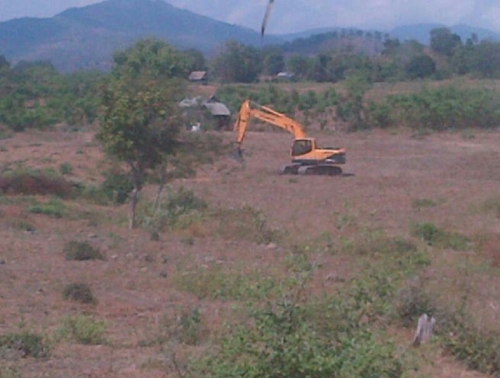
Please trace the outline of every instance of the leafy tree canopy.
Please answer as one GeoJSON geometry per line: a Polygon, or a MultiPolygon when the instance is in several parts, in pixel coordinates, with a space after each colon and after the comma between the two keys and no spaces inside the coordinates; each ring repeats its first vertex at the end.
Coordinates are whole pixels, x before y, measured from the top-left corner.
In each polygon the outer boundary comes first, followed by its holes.
{"type": "Polygon", "coordinates": [[[181,125],[177,104],[185,91],[185,77],[188,71],[188,62],[185,55],[163,42],[155,40],[143,40],[126,50],[114,55],[115,64],[110,82],[103,94],[103,109],[101,118],[100,129],[97,135],[107,153],[124,162],[129,166],[133,188],[129,218],[129,227],[134,228],[135,205],[138,199],[138,195],[144,184],[146,170],[166,165],[166,156],[175,154],[181,125]]]}

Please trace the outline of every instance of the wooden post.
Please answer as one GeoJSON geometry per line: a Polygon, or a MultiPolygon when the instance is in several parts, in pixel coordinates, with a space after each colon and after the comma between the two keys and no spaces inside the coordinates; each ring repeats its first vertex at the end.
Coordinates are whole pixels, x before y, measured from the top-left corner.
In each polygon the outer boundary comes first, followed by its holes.
{"type": "Polygon", "coordinates": [[[417,329],[414,336],[413,341],[413,346],[418,346],[428,341],[432,335],[433,326],[435,325],[436,321],[434,317],[429,318],[427,314],[423,314],[419,319],[417,329]]]}

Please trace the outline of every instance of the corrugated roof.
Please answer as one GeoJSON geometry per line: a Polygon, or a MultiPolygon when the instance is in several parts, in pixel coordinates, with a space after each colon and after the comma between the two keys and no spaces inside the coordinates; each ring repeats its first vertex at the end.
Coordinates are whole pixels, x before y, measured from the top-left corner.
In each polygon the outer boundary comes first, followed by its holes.
{"type": "Polygon", "coordinates": [[[217,116],[230,116],[231,114],[230,110],[229,110],[225,104],[218,102],[206,102],[204,105],[210,112],[212,115],[217,116]]]}
{"type": "Polygon", "coordinates": [[[206,71],[193,71],[189,76],[188,80],[189,79],[191,81],[197,81],[205,79],[206,71]]]}

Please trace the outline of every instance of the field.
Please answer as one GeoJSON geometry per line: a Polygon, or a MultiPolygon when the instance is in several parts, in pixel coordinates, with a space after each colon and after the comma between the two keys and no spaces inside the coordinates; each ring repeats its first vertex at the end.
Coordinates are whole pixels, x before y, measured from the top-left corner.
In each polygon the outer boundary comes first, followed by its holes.
{"type": "MultiPolygon", "coordinates": [[[[56,199],[40,196],[0,195],[0,336],[29,332],[42,336],[47,353],[39,359],[28,354],[23,346],[0,345],[0,377],[167,377],[190,376],[185,366],[190,357],[203,356],[226,324],[242,317],[244,301],[262,299],[260,291],[248,293],[254,281],[271,282],[271,287],[286,279],[299,249],[313,268],[306,289],[309,296],[332,294],[354,277],[362,277],[365,269],[379,257],[378,245],[385,240],[399,239],[411,242],[429,258],[429,264],[417,272],[438,302],[455,306],[466,295],[466,309],[477,329],[487,332],[499,332],[500,296],[500,190],[500,132],[472,131],[424,135],[396,129],[388,131],[314,133],[320,145],[346,147],[348,160],[342,177],[279,176],[279,167],[288,161],[289,135],[279,132],[250,132],[245,141],[245,164],[241,164],[226,156],[198,170],[196,177],[171,182],[170,194],[184,188],[206,203],[207,209],[187,213],[173,226],[153,232],[148,226],[148,211],[157,188],[152,184],[145,188],[138,210],[144,226],[130,232],[126,227],[127,205],[114,206],[98,204],[84,197],[56,199]],[[71,241],[85,242],[102,252],[103,260],[67,261],[64,250],[71,241]],[[93,300],[83,304],[64,295],[68,284],[84,283],[91,289],[93,300]],[[447,241],[437,243],[417,230],[425,225],[440,231],[447,241]],[[52,201],[55,210],[36,211],[36,206],[52,201]]],[[[60,170],[68,180],[96,186],[103,180],[101,172],[107,163],[91,133],[59,131],[17,134],[0,142],[0,172],[27,168],[60,170]]],[[[405,374],[410,377],[487,377],[456,361],[437,340],[418,348],[410,348],[414,326],[403,327],[391,322],[386,331],[400,348],[417,361],[419,369],[405,374]]],[[[228,132],[223,135],[228,143],[234,136],[228,132]]]]}

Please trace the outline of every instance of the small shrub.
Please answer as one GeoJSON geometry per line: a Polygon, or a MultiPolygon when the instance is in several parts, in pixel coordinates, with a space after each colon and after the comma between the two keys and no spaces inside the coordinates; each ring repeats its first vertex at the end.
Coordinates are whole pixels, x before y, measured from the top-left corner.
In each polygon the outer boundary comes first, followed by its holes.
{"type": "Polygon", "coordinates": [[[73,168],[71,164],[66,162],[63,162],[59,167],[59,172],[63,175],[68,175],[72,173],[73,172],[73,168]]]}
{"type": "Polygon", "coordinates": [[[272,277],[263,277],[258,272],[244,273],[234,273],[224,272],[220,266],[214,265],[204,269],[197,269],[192,271],[184,272],[175,276],[174,281],[174,285],[177,289],[194,294],[199,299],[221,299],[226,300],[231,299],[235,300],[250,299],[262,299],[269,290],[275,286],[276,282],[272,277]]]}
{"type": "Polygon", "coordinates": [[[104,334],[107,328],[106,322],[101,320],[96,320],[91,317],[83,315],[79,315],[77,316],[69,316],[63,319],[63,323],[62,327],[59,331],[62,337],[72,339],[81,344],[88,345],[97,345],[105,343],[104,334]]]}
{"type": "Polygon", "coordinates": [[[185,229],[198,218],[203,215],[204,210],[208,207],[207,203],[201,198],[197,197],[193,191],[181,187],[175,192],[169,192],[166,199],[159,203],[159,207],[156,211],[150,206],[141,216],[143,226],[154,231],[160,231],[166,229],[185,229]]]}
{"type": "Polygon", "coordinates": [[[180,342],[189,345],[199,345],[207,332],[206,328],[203,324],[199,308],[195,308],[189,311],[186,311],[181,314],[178,326],[178,338],[180,342]]]}
{"type": "Polygon", "coordinates": [[[433,223],[425,222],[427,223],[418,223],[412,226],[412,232],[413,235],[420,238],[426,242],[430,245],[434,244],[440,236],[441,232],[433,223]]]}
{"type": "Polygon", "coordinates": [[[213,216],[218,222],[218,226],[217,233],[223,238],[233,240],[243,240],[260,244],[267,244],[279,241],[280,235],[279,231],[269,227],[268,223],[264,215],[260,211],[246,205],[237,209],[221,209],[215,212],[213,216]]]}
{"type": "Polygon", "coordinates": [[[17,221],[12,223],[12,225],[17,229],[24,231],[32,232],[36,231],[35,227],[32,224],[25,221],[17,221]]]}
{"type": "Polygon", "coordinates": [[[91,291],[90,287],[86,284],[82,283],[73,283],[65,286],[63,290],[63,297],[68,300],[81,303],[88,304],[93,304],[97,302],[91,291]]]}
{"type": "Polygon", "coordinates": [[[493,213],[496,217],[500,219],[500,197],[493,197],[488,199],[487,199],[482,206],[482,210],[486,212],[493,213]]]}
{"type": "Polygon", "coordinates": [[[481,331],[465,324],[455,324],[455,326],[446,330],[450,331],[444,341],[445,346],[458,360],[463,361],[468,368],[474,370],[491,375],[494,377],[500,376],[500,334],[481,331]]]}
{"type": "Polygon", "coordinates": [[[422,198],[424,199],[414,199],[411,204],[412,208],[416,210],[419,210],[423,208],[427,208],[434,207],[437,205],[436,202],[430,199],[422,198]]]}
{"type": "Polygon", "coordinates": [[[417,323],[419,317],[423,314],[434,315],[437,309],[436,305],[432,299],[430,294],[426,291],[422,281],[420,280],[412,280],[397,292],[395,304],[395,314],[399,323],[406,327],[414,327],[417,323]]]}
{"type": "Polygon", "coordinates": [[[53,198],[46,202],[42,203],[37,202],[30,206],[28,210],[30,213],[47,215],[47,216],[55,218],[62,218],[66,213],[66,208],[63,202],[57,199],[53,198]]]}
{"type": "Polygon", "coordinates": [[[0,174],[0,193],[12,195],[54,195],[58,197],[65,198],[70,197],[73,191],[73,187],[71,183],[63,178],[53,174],[52,172],[35,170],[17,170],[10,172],[0,174]]]}
{"type": "Polygon", "coordinates": [[[19,350],[23,352],[25,356],[31,356],[37,358],[43,358],[47,357],[49,353],[49,349],[48,345],[44,342],[43,337],[39,334],[31,332],[26,331],[19,333],[13,333],[5,335],[0,335],[0,348],[11,349],[19,350]]]}
{"type": "Polygon", "coordinates": [[[11,367],[6,367],[4,370],[0,371],[0,378],[23,378],[22,374],[20,373],[18,369],[11,367]]]}
{"type": "Polygon", "coordinates": [[[66,260],[73,261],[101,260],[104,260],[104,257],[99,250],[91,246],[88,242],[70,241],[65,245],[63,250],[66,260]]]}
{"type": "Polygon", "coordinates": [[[449,232],[438,228],[432,223],[427,222],[423,223],[417,223],[412,226],[412,234],[417,237],[425,241],[428,245],[444,248],[449,248],[458,251],[467,250],[470,246],[471,240],[467,237],[455,232],[449,232]]]}
{"type": "Polygon", "coordinates": [[[341,309],[323,304],[317,305],[311,312],[310,304],[296,303],[296,299],[287,297],[282,300],[273,301],[264,306],[258,306],[251,311],[251,320],[246,319],[228,329],[218,341],[219,345],[206,353],[203,357],[193,361],[192,369],[196,377],[310,377],[319,378],[342,377],[385,377],[398,378],[404,376],[403,360],[398,354],[395,346],[386,338],[382,338],[361,322],[359,314],[353,313],[345,317],[341,309]],[[316,322],[320,316],[331,316],[327,321],[316,322]]]}

